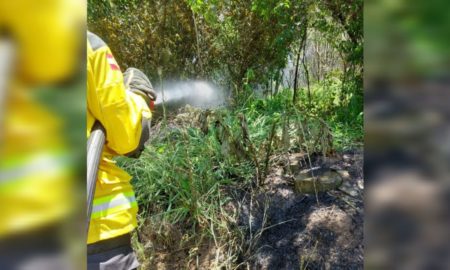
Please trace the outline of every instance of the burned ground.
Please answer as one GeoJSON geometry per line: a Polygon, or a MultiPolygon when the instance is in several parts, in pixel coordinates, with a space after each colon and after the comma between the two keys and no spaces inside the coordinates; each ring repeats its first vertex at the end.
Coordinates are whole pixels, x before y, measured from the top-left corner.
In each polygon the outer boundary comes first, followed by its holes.
{"type": "MultiPolygon", "coordinates": [[[[262,188],[235,189],[229,186],[225,191],[232,200],[223,208],[236,218],[234,226],[243,234],[240,240],[240,254],[234,265],[239,269],[363,269],[363,220],[364,216],[363,201],[363,182],[362,161],[363,155],[361,151],[348,151],[331,158],[324,159],[318,155],[312,155],[312,165],[331,167],[348,172],[348,176],[341,187],[337,190],[319,193],[318,196],[298,193],[294,189],[290,176],[286,171],[286,166],[282,162],[272,167],[262,188]]],[[[223,251],[218,251],[217,247],[211,239],[194,239],[187,241],[183,240],[182,232],[186,230],[182,225],[160,224],[145,224],[141,230],[141,240],[144,244],[144,252],[152,255],[143,263],[143,269],[217,269],[219,261],[223,261],[223,251]],[[159,231],[151,231],[159,227],[159,231]]],[[[292,154],[288,158],[302,158],[304,155],[292,154]]]]}
{"type": "Polygon", "coordinates": [[[363,269],[363,195],[362,160],[362,153],[358,151],[345,152],[336,159],[324,159],[316,156],[312,158],[314,165],[329,166],[348,171],[349,177],[340,189],[318,194],[318,196],[301,194],[295,192],[289,178],[284,172],[282,166],[273,167],[265,183],[264,189],[255,195],[240,192],[235,194],[235,202],[240,210],[239,221],[240,227],[247,231],[247,240],[248,252],[240,258],[252,269],[363,269]]]}

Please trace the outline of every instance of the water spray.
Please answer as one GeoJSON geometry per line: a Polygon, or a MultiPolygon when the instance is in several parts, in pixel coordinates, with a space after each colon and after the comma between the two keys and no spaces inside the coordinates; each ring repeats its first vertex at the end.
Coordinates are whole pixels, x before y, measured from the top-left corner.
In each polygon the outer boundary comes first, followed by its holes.
{"type": "Polygon", "coordinates": [[[155,109],[153,119],[157,119],[165,116],[167,112],[172,113],[187,105],[202,109],[211,109],[221,107],[226,105],[226,96],[224,91],[215,85],[206,81],[190,80],[188,81],[177,81],[161,82],[161,86],[155,88],[158,92],[158,96],[155,102],[155,109]]]}

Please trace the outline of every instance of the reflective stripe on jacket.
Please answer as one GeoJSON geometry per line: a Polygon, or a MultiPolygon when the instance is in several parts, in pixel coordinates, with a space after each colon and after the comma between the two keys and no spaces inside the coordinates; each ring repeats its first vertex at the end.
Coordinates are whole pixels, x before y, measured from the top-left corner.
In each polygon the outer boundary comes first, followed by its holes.
{"type": "Polygon", "coordinates": [[[109,48],[99,37],[92,33],[88,33],[87,86],[87,104],[88,108],[87,119],[87,135],[89,136],[90,130],[97,119],[105,127],[106,133],[106,143],[100,163],[88,237],[88,244],[122,235],[131,231],[136,227],[137,204],[132,187],[130,183],[131,176],[117,166],[113,160],[114,156],[122,155],[130,152],[138,146],[142,129],[142,117],[151,118],[151,113],[143,98],[125,90],[122,73],[109,48]]]}
{"type": "Polygon", "coordinates": [[[74,202],[73,190],[72,167],[69,160],[70,155],[62,139],[59,121],[58,117],[54,115],[32,98],[28,91],[21,87],[16,87],[8,95],[7,117],[2,128],[4,143],[0,145],[0,203],[2,207],[0,218],[0,239],[8,235],[24,233],[57,223],[66,219],[74,202]]]}

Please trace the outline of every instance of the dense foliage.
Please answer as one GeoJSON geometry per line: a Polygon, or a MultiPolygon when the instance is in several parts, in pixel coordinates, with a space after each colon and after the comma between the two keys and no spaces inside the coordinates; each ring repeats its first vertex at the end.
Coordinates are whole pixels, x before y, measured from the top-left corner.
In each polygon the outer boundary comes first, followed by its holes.
{"type": "Polygon", "coordinates": [[[159,81],[158,71],[166,78],[175,79],[200,77],[212,80],[237,93],[243,91],[245,83],[264,88],[266,94],[278,91],[279,87],[283,88],[283,72],[289,61],[298,63],[294,67],[295,73],[301,82],[297,84],[306,88],[306,84],[320,83],[323,79],[323,75],[334,70],[339,72],[343,90],[341,100],[352,97],[359,105],[357,110],[362,111],[362,79],[363,43],[362,0],[323,0],[319,1],[303,0],[259,0],[255,1],[239,0],[230,1],[216,0],[211,1],[177,0],[89,0],[88,17],[89,29],[98,34],[110,45],[123,68],[133,66],[143,69],[153,81],[159,81]],[[301,57],[304,62],[304,68],[298,64],[301,57]]]}

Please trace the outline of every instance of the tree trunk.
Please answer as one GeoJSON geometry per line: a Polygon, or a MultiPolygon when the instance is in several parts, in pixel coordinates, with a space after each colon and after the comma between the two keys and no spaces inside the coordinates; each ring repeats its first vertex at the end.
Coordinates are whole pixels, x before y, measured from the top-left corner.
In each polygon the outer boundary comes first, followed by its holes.
{"type": "MultiPolygon", "coordinates": [[[[196,37],[196,45],[198,61],[200,69],[200,77],[202,77],[204,76],[204,72],[202,59],[200,45],[200,38],[197,24],[197,20],[194,12],[192,9],[192,15],[194,26],[195,33],[196,37]]],[[[197,77],[199,77],[198,75],[197,77]]]]}
{"type": "Polygon", "coordinates": [[[307,26],[305,26],[304,34],[303,39],[304,40],[303,45],[303,51],[302,64],[304,68],[305,74],[305,78],[307,83],[308,97],[308,101],[310,105],[311,103],[311,96],[310,83],[309,70],[306,63],[306,48],[307,30],[307,26]]]}
{"type": "Polygon", "coordinates": [[[297,57],[296,61],[294,77],[294,85],[293,100],[293,104],[295,105],[297,101],[298,89],[298,76],[299,66],[301,54],[303,40],[302,40],[297,53],[297,57]]]}
{"type": "Polygon", "coordinates": [[[278,92],[280,81],[280,72],[281,71],[277,70],[275,79],[275,85],[274,94],[275,96],[278,92]]]}
{"type": "Polygon", "coordinates": [[[316,59],[317,77],[317,82],[320,82],[321,80],[321,56],[319,40],[318,42],[316,39],[315,44],[316,59]]]}

